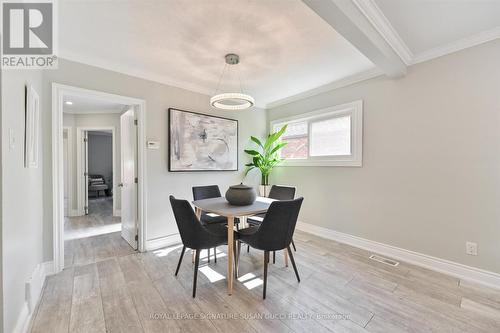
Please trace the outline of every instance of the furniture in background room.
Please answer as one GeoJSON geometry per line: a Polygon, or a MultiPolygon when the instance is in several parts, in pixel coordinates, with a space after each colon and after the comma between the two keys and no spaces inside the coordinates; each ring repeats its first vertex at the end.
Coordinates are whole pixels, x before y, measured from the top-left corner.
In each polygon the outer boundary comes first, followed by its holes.
{"type": "Polygon", "coordinates": [[[298,281],[300,282],[299,275],[290,246],[303,199],[301,196],[300,198],[293,200],[276,201],[272,202],[262,222],[259,226],[253,226],[237,231],[238,250],[236,252],[236,270],[237,270],[241,246],[241,241],[256,249],[264,251],[264,271],[263,294],[263,298],[266,299],[267,278],[267,274],[269,259],[269,251],[287,250],[298,281]]]}
{"type": "Polygon", "coordinates": [[[107,197],[111,194],[110,187],[106,182],[104,177],[101,175],[89,175],[88,178],[88,192],[94,192],[96,193],[96,197],[99,197],[99,193],[102,191],[107,197]]]}

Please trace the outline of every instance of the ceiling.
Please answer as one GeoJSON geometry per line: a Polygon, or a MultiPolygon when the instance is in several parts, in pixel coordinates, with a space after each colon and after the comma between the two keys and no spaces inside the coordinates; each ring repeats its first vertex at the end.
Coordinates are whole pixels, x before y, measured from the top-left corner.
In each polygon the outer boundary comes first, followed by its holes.
{"type": "Polygon", "coordinates": [[[231,70],[228,83],[222,86],[223,90],[239,88],[236,70],[240,71],[245,92],[256,98],[257,106],[268,107],[349,84],[383,73],[394,77],[405,74],[407,66],[500,37],[500,0],[355,0],[351,1],[331,0],[244,0],[224,1],[220,0],[118,1],[59,1],[59,23],[60,57],[211,95],[215,92],[224,64],[224,54],[239,53],[241,63],[231,70]]]}
{"type": "Polygon", "coordinates": [[[382,0],[374,0],[378,6],[413,54],[418,54],[487,31],[500,27],[500,1],[495,0],[382,0]]]}
{"type": "Polygon", "coordinates": [[[126,107],[125,105],[109,102],[105,100],[89,98],[81,96],[64,96],[63,111],[64,113],[73,114],[100,113],[122,113],[126,107]],[[68,106],[67,102],[71,102],[72,104],[68,106]]]}
{"type": "Polygon", "coordinates": [[[154,80],[208,94],[214,94],[224,63],[224,55],[231,52],[239,54],[241,63],[237,65],[243,79],[243,89],[255,97],[257,104],[261,106],[273,101],[341,79],[347,76],[373,68],[373,64],[304,4],[297,0],[250,1],[180,0],[163,1],[145,1],[61,2],[59,7],[61,28],[59,34],[61,49],[61,56],[98,64],[103,63],[112,68],[118,64],[136,75],[149,77],[154,80]]]}

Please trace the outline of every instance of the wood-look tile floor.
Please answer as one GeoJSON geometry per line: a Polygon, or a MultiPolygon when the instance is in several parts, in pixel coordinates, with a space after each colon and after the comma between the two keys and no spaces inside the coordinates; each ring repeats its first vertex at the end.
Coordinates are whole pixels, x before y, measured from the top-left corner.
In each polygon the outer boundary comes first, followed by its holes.
{"type": "MultiPolygon", "coordinates": [[[[150,252],[117,255],[105,258],[94,254],[94,261],[81,265],[76,264],[47,279],[41,300],[31,326],[33,332],[301,332],[500,332],[500,291],[486,288],[405,263],[393,267],[368,259],[370,253],[353,247],[320,238],[297,231],[294,237],[297,248],[295,255],[301,279],[298,283],[291,267],[284,267],[282,253],[277,254],[276,264],[270,264],[267,299],[262,300],[262,252],[252,249],[250,253],[242,252],[240,266],[240,277],[232,296],[226,294],[226,247],[219,247],[218,262],[207,262],[206,253],[202,254],[196,299],[191,298],[193,273],[190,252],[186,252],[178,277],[173,277],[181,247],[177,246],[150,252]]],[[[97,240],[96,244],[120,244],[119,235],[111,234],[97,240]]]]}
{"type": "Polygon", "coordinates": [[[90,237],[107,233],[114,232],[121,230],[121,218],[113,215],[113,198],[109,197],[89,198],[89,215],[70,217],[65,216],[64,235],[65,240],[70,240],[90,237]]]}
{"type": "Polygon", "coordinates": [[[130,254],[135,252],[130,246],[121,240],[119,231],[121,230],[121,222],[120,217],[114,217],[112,211],[112,197],[101,197],[89,199],[89,214],[84,216],[72,217],[65,217],[65,267],[69,267],[73,265],[79,265],[91,263],[108,258],[130,254]]]}

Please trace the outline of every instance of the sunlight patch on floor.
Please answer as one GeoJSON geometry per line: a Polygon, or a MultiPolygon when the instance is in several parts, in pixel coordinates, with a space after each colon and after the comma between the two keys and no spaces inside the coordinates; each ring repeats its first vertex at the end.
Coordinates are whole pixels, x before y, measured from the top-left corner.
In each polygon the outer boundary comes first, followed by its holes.
{"type": "Polygon", "coordinates": [[[170,246],[170,247],[157,250],[155,250],[154,249],[153,254],[159,257],[164,257],[176,250],[181,248],[183,246],[181,245],[177,245],[175,246],[170,246]]]}
{"type": "Polygon", "coordinates": [[[64,233],[64,240],[71,240],[90,237],[106,234],[117,232],[121,232],[121,223],[115,223],[113,224],[109,224],[100,226],[96,226],[87,228],[81,230],[75,229],[77,230],[66,230],[64,233]]]}
{"type": "Polygon", "coordinates": [[[252,273],[248,273],[238,278],[238,281],[243,283],[243,284],[246,288],[250,290],[263,284],[263,280],[257,277],[252,273]]]}
{"type": "Polygon", "coordinates": [[[204,266],[199,268],[199,271],[203,274],[208,278],[211,283],[216,282],[225,279],[225,277],[208,266],[204,266]]]}

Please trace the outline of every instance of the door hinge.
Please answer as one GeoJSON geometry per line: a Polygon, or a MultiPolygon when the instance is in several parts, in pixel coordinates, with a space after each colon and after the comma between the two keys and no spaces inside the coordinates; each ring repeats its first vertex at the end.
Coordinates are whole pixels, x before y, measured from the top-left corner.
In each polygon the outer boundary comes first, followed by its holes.
{"type": "Polygon", "coordinates": [[[135,237],[135,241],[138,241],[138,235],[136,233],[135,237]]]}
{"type": "Polygon", "coordinates": [[[87,176],[90,175],[86,172],[84,172],[84,176],[87,176]]]}
{"type": "Polygon", "coordinates": [[[88,142],[88,139],[86,138],[83,139],[84,142],[88,142]]]}
{"type": "Polygon", "coordinates": [[[135,177],[134,181],[137,185],[138,181],[138,179],[139,178],[135,177]]]}
{"type": "Polygon", "coordinates": [[[136,118],[134,121],[134,125],[138,125],[138,121],[136,118]]]}

